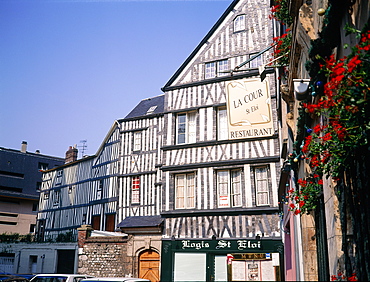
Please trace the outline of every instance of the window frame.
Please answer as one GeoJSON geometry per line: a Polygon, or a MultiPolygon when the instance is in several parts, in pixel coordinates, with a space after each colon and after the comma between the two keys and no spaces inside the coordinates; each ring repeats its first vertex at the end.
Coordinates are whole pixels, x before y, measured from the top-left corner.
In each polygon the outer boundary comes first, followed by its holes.
{"type": "Polygon", "coordinates": [[[228,140],[229,138],[228,122],[227,111],[227,106],[217,107],[217,140],[228,140]]]}
{"type": "Polygon", "coordinates": [[[242,184],[243,186],[242,177],[243,172],[241,168],[235,168],[231,169],[220,169],[216,171],[217,195],[217,208],[227,208],[242,207],[242,184]],[[227,174],[221,177],[221,173],[225,173],[227,174]],[[234,177],[233,173],[239,173],[234,177]],[[237,181],[234,179],[237,178],[237,181]],[[226,187],[222,187],[222,185],[226,187]]]}
{"type": "Polygon", "coordinates": [[[194,209],[196,200],[195,196],[196,188],[196,173],[194,172],[187,172],[185,173],[179,173],[174,175],[175,200],[175,209],[194,209]],[[182,177],[183,183],[181,186],[179,185],[180,177],[182,177]]]}
{"type": "Polygon", "coordinates": [[[271,204],[270,197],[270,191],[269,172],[269,166],[267,165],[262,165],[260,166],[254,166],[253,168],[254,182],[255,188],[256,206],[268,206],[271,204]],[[262,168],[266,169],[265,173],[265,177],[262,179],[258,179],[257,174],[257,170],[262,168]],[[266,203],[260,203],[260,199],[259,194],[266,194],[268,195],[263,198],[267,199],[266,203]],[[258,182],[260,182],[262,181],[266,182],[266,184],[261,186],[258,182]],[[262,189],[262,186],[266,186],[264,190],[260,190],[261,187],[262,189]]]}
{"type": "Polygon", "coordinates": [[[234,20],[233,21],[233,30],[235,32],[233,33],[242,31],[246,29],[246,16],[245,14],[241,14],[241,15],[236,16],[234,20]]]}
{"type": "Polygon", "coordinates": [[[133,149],[134,153],[136,151],[141,151],[142,149],[142,131],[137,131],[133,132],[133,149]]]}
{"type": "Polygon", "coordinates": [[[55,190],[53,194],[53,206],[59,206],[60,202],[60,192],[59,190],[55,190]]]}
{"type": "Polygon", "coordinates": [[[209,79],[226,76],[230,73],[225,72],[225,73],[222,71],[229,71],[229,59],[225,59],[221,60],[213,61],[205,63],[204,76],[205,79],[209,79]]]}
{"type": "Polygon", "coordinates": [[[141,185],[140,176],[132,176],[131,179],[131,204],[140,204],[140,187],[141,185]]]}
{"type": "MultiPolygon", "coordinates": [[[[260,55],[251,61],[249,63],[249,67],[250,69],[257,68],[262,65],[263,65],[263,56],[262,54],[260,55]]],[[[249,58],[252,58],[254,56],[258,54],[259,53],[251,53],[253,54],[249,54],[249,58]]]]}
{"type": "Polygon", "coordinates": [[[185,144],[196,143],[197,127],[197,112],[195,111],[189,111],[191,112],[186,112],[178,113],[176,116],[176,143],[177,145],[181,144],[185,144]],[[184,122],[181,118],[184,117],[184,122]]]}

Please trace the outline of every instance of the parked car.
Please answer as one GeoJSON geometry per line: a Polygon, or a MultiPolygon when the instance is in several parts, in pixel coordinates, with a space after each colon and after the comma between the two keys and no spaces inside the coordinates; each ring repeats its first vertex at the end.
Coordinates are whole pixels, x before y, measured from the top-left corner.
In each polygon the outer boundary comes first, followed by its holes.
{"type": "Polygon", "coordinates": [[[33,277],[30,281],[31,282],[79,282],[84,279],[88,278],[92,278],[93,276],[86,275],[80,274],[37,274],[37,275],[33,277]]]}
{"type": "Polygon", "coordinates": [[[27,278],[23,277],[10,274],[0,274],[0,281],[3,282],[29,282],[29,280],[27,278]]]}
{"type": "Polygon", "coordinates": [[[147,281],[145,282],[150,282],[150,280],[140,278],[126,277],[93,277],[95,278],[90,278],[81,280],[80,282],[127,282],[125,281],[132,282],[142,282],[147,281]]]}

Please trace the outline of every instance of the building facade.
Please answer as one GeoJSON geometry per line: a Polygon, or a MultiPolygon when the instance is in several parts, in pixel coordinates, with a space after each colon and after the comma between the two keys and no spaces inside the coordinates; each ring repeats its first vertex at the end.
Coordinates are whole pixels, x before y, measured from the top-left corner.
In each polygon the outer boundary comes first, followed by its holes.
{"type": "Polygon", "coordinates": [[[368,92],[368,76],[369,14],[370,10],[369,1],[332,1],[286,1],[286,7],[292,17],[289,74],[282,91],[289,112],[283,118],[287,126],[285,137],[288,141],[283,172],[281,176],[279,197],[285,200],[286,205],[282,203],[285,253],[286,254],[285,271],[287,280],[326,281],[332,280],[365,281],[369,279],[368,253],[369,231],[368,214],[368,191],[365,187],[368,182],[368,167],[364,159],[368,157],[367,142],[367,131],[364,126],[368,121],[368,108],[366,96],[368,92]],[[355,139],[363,135],[363,139],[355,139]]]}
{"type": "MultiPolygon", "coordinates": [[[[263,280],[278,281],[283,279],[283,251],[277,191],[280,172],[280,125],[278,117],[282,110],[276,81],[279,74],[266,66],[273,59],[271,45],[277,28],[269,18],[270,1],[235,0],[162,89],[165,94],[141,101],[125,118],[115,122],[96,155],[85,158],[45,172],[38,217],[38,236],[44,240],[65,233],[76,235],[81,224],[86,229],[113,231],[118,227],[128,236],[112,240],[113,244],[122,244],[121,253],[112,254],[119,256],[125,251],[127,257],[124,263],[131,263],[131,269],[124,268],[111,275],[118,276],[133,275],[156,281],[212,281],[263,280]]],[[[92,236],[79,245],[79,272],[92,272],[87,261],[92,260],[94,245],[98,249],[111,239],[97,239],[92,236]]]]}
{"type": "Polygon", "coordinates": [[[161,277],[162,281],[174,281],[191,280],[196,281],[239,280],[279,280],[281,276],[279,268],[282,264],[283,255],[278,212],[277,183],[280,172],[280,158],[278,110],[275,81],[276,77],[273,69],[266,69],[266,78],[261,78],[259,69],[271,59],[271,45],[275,27],[268,17],[270,9],[269,1],[233,1],[229,7],[210,31],[163,88],[165,95],[165,125],[163,150],[163,193],[161,214],[164,219],[161,277]]]}
{"type": "Polygon", "coordinates": [[[1,203],[0,210],[1,217],[0,222],[0,233],[18,233],[23,235],[34,232],[35,225],[38,206],[38,201],[42,180],[42,171],[64,164],[64,159],[50,156],[44,155],[39,152],[33,153],[27,151],[27,142],[22,142],[21,150],[16,150],[4,148],[0,148],[0,199],[1,203]]]}

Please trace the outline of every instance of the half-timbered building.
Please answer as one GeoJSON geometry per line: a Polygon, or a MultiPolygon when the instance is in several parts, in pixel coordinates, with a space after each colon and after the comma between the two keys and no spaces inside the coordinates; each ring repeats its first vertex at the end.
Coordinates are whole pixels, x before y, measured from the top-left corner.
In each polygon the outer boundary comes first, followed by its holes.
{"type": "Polygon", "coordinates": [[[39,241],[56,240],[65,236],[75,236],[77,233],[77,228],[84,224],[91,224],[94,229],[101,230],[114,231],[116,226],[116,217],[118,193],[118,177],[120,170],[120,164],[119,159],[121,146],[120,137],[120,125],[118,121],[115,121],[98,151],[95,155],[72,161],[61,166],[44,172],[42,187],[40,193],[39,209],[37,221],[37,233],[39,241]]]}
{"type": "Polygon", "coordinates": [[[282,257],[282,247],[278,212],[277,181],[280,170],[278,109],[275,83],[276,79],[275,70],[263,67],[271,60],[271,45],[274,32],[272,23],[269,19],[269,1],[245,0],[235,0],[229,7],[214,26],[162,89],[165,94],[164,136],[162,170],[163,175],[162,216],[165,220],[162,247],[162,260],[161,276],[163,281],[183,281],[279,280],[282,257]],[[265,75],[259,75],[262,68],[265,75]]]}

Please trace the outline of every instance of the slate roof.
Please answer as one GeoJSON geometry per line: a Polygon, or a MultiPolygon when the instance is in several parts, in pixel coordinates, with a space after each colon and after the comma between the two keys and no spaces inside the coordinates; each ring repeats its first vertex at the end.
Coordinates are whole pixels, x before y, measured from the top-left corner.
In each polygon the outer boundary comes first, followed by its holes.
{"type": "Polygon", "coordinates": [[[118,224],[117,227],[129,228],[130,227],[155,227],[161,225],[164,219],[160,216],[129,216],[131,217],[126,217],[123,221],[118,224]]]}
{"type": "Polygon", "coordinates": [[[141,117],[146,116],[159,114],[163,113],[164,109],[164,96],[163,94],[158,96],[150,98],[145,99],[140,102],[125,118],[125,119],[141,117]],[[155,109],[154,110],[149,112],[147,111],[151,109],[155,109]]]}

